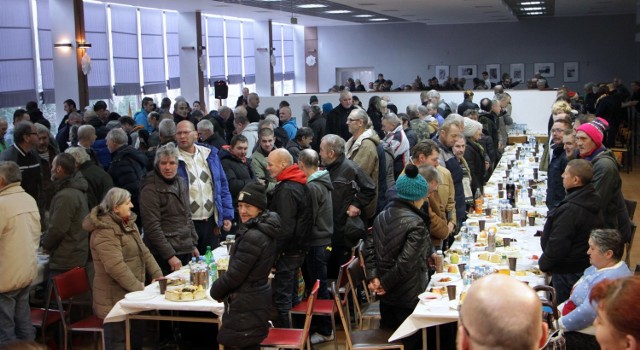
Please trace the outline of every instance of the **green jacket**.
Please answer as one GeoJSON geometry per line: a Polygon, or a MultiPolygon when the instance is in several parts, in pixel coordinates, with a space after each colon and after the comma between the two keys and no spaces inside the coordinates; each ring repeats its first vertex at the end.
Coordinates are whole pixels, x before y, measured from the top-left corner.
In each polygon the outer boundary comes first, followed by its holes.
{"type": "Polygon", "coordinates": [[[251,168],[254,173],[256,179],[262,179],[267,181],[267,186],[266,191],[268,192],[272,191],[275,186],[277,181],[273,178],[271,176],[267,169],[267,161],[268,153],[266,156],[258,144],[258,148],[251,157],[251,168]]]}

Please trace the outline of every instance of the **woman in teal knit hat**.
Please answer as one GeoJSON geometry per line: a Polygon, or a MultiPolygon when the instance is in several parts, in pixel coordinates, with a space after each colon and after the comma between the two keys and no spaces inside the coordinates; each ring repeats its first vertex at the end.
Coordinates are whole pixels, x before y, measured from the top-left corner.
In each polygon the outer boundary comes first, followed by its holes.
{"type": "MultiPolygon", "coordinates": [[[[394,330],[411,314],[418,302],[418,295],[425,290],[427,283],[427,271],[426,258],[431,246],[427,224],[428,218],[427,214],[420,210],[428,193],[428,185],[425,179],[419,175],[418,168],[410,163],[396,182],[397,196],[375,219],[372,234],[368,235],[365,244],[365,256],[368,281],[368,287],[380,297],[380,309],[381,315],[380,328],[394,330]]],[[[420,332],[413,336],[402,339],[406,349],[418,349],[421,341],[420,332]]]]}

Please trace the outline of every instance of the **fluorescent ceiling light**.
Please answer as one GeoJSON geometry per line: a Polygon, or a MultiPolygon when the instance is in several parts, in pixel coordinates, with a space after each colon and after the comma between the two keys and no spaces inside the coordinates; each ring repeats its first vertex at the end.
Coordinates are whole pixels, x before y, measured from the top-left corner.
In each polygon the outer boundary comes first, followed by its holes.
{"type": "Polygon", "coordinates": [[[330,14],[342,14],[351,13],[351,11],[349,10],[328,10],[330,11],[325,11],[325,13],[330,14]]]}
{"type": "Polygon", "coordinates": [[[309,9],[318,8],[323,8],[328,6],[321,4],[303,4],[301,5],[295,5],[299,8],[309,9]]]}
{"type": "Polygon", "coordinates": [[[523,13],[526,15],[541,15],[545,13],[540,11],[539,11],[537,12],[529,12],[523,13]]]}
{"type": "Polygon", "coordinates": [[[520,4],[521,6],[536,5],[540,5],[543,3],[540,1],[531,1],[527,2],[521,2],[520,4]]]}
{"type": "Polygon", "coordinates": [[[369,14],[362,14],[358,15],[354,15],[354,17],[361,18],[366,18],[373,17],[373,15],[369,14]]]}
{"type": "Polygon", "coordinates": [[[538,11],[543,10],[546,8],[544,7],[524,7],[520,9],[523,11],[538,11]]]}
{"type": "Polygon", "coordinates": [[[388,21],[388,18],[372,18],[370,19],[368,20],[370,21],[388,21]]]}

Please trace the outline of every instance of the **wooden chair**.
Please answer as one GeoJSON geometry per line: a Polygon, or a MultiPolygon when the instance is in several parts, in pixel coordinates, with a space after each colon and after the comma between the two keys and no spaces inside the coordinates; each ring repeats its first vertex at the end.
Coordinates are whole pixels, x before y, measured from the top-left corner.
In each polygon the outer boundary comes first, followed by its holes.
{"type": "Polygon", "coordinates": [[[380,349],[404,349],[402,342],[388,342],[389,337],[393,334],[393,330],[379,329],[375,329],[352,331],[345,315],[348,315],[348,309],[345,309],[342,302],[339,297],[335,282],[331,284],[331,290],[334,297],[334,301],[339,313],[342,324],[345,332],[346,344],[346,349],[369,349],[373,350],[380,349]]]}
{"type": "Polygon", "coordinates": [[[59,311],[54,309],[50,309],[50,305],[53,297],[53,284],[50,282],[47,288],[46,299],[44,308],[30,308],[31,325],[41,329],[42,343],[46,345],[46,328],[56,323],[61,321],[61,316],[59,311]]]}
{"type": "Polygon", "coordinates": [[[306,348],[310,350],[311,348],[309,337],[309,333],[315,301],[319,287],[319,281],[317,279],[307,300],[307,306],[305,322],[303,329],[277,328],[270,328],[268,335],[260,344],[261,347],[271,347],[291,349],[304,349],[306,343],[306,348]]]}
{"type": "Polygon", "coordinates": [[[631,134],[632,132],[630,128],[620,127],[618,131],[618,140],[616,140],[616,146],[609,149],[616,154],[621,154],[621,161],[622,165],[626,167],[627,175],[632,169],[632,151],[631,134]]]}
{"type": "Polygon", "coordinates": [[[85,267],[76,267],[62,274],[53,277],[53,288],[63,326],[64,338],[64,349],[68,349],[70,342],[69,336],[71,332],[92,332],[100,334],[102,343],[102,349],[106,349],[104,339],[103,320],[94,315],[92,315],[79,321],[71,323],[71,312],[74,298],[81,295],[90,294],[91,291],[85,267]],[[65,301],[68,305],[65,310],[63,303],[65,301]]]}
{"type": "Polygon", "coordinates": [[[625,256],[624,260],[628,267],[629,265],[630,267],[630,258],[635,236],[637,225],[633,222],[631,222],[631,230],[630,241],[626,243],[625,244],[625,256]]]}
{"type": "Polygon", "coordinates": [[[543,306],[542,310],[543,312],[543,316],[549,324],[551,326],[554,320],[557,320],[559,317],[559,313],[557,309],[557,300],[556,293],[555,289],[551,286],[545,285],[539,285],[532,288],[537,292],[544,292],[544,295],[540,297],[543,302],[543,306]]]}
{"type": "MultiPolygon", "coordinates": [[[[317,316],[326,316],[331,317],[332,329],[335,338],[336,336],[336,328],[335,315],[338,311],[332,299],[333,298],[327,300],[321,299],[316,299],[313,308],[312,315],[317,316]]],[[[346,270],[349,264],[354,258],[352,257],[348,262],[341,266],[338,277],[337,284],[339,293],[343,294],[342,302],[348,305],[348,299],[346,291],[346,287],[348,286],[348,282],[346,270]]],[[[308,307],[308,299],[305,299],[289,311],[289,322],[293,326],[292,317],[293,314],[305,314],[308,307]]],[[[334,348],[337,350],[337,341],[334,340],[334,348]]]]}
{"type": "Polygon", "coordinates": [[[630,220],[633,221],[636,208],[637,204],[637,201],[629,200],[625,199],[625,202],[630,220]]]}
{"type": "Polygon", "coordinates": [[[372,295],[368,291],[364,270],[360,262],[360,258],[356,257],[349,265],[347,269],[347,274],[349,282],[349,287],[352,292],[351,294],[354,305],[354,313],[356,317],[356,323],[359,329],[363,329],[363,325],[364,320],[380,319],[380,306],[379,301],[375,301],[372,295]],[[357,294],[358,288],[362,288],[365,292],[367,302],[361,304],[357,294]]]}

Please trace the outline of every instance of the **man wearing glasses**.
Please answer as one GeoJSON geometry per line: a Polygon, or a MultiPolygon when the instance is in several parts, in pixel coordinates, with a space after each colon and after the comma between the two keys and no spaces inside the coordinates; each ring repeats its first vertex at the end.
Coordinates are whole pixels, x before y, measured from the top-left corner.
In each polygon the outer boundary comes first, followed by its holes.
{"type": "Polygon", "coordinates": [[[551,131],[550,157],[548,165],[548,177],[546,203],[548,209],[554,208],[558,203],[564,199],[565,195],[565,191],[562,182],[562,173],[563,173],[568,161],[564,150],[563,139],[565,130],[573,128],[568,119],[559,119],[554,122],[551,131]]]}
{"type": "Polygon", "coordinates": [[[543,322],[541,317],[542,307],[540,300],[532,288],[514,278],[498,274],[492,274],[474,282],[466,295],[459,314],[457,348],[461,350],[474,349],[509,349],[536,350],[542,348],[546,343],[548,326],[543,322]]]}
{"type": "Polygon", "coordinates": [[[22,180],[21,185],[27,193],[31,195],[39,204],[39,207],[42,207],[38,200],[40,194],[42,181],[39,155],[37,154],[38,138],[37,130],[34,124],[28,121],[21,121],[14,126],[13,135],[15,143],[0,154],[0,161],[13,161],[17,163],[20,169],[22,176],[22,180]]]}

